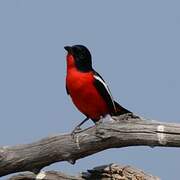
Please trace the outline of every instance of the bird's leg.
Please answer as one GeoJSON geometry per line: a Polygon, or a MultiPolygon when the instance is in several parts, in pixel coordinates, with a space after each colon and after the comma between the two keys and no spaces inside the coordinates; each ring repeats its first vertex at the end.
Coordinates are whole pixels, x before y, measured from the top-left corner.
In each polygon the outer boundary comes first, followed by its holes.
{"type": "Polygon", "coordinates": [[[73,138],[74,136],[74,135],[80,131],[82,129],[80,128],[89,118],[90,117],[86,117],[82,122],[75,127],[71,134],[72,136],[73,138]]]}

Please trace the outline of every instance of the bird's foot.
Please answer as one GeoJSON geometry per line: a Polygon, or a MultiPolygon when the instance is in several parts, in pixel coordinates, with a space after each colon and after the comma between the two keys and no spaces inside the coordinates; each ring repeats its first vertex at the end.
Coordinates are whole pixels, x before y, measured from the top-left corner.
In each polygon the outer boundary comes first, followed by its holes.
{"type": "Polygon", "coordinates": [[[75,135],[81,132],[83,130],[78,126],[76,127],[75,127],[73,131],[71,132],[71,136],[74,140],[75,139],[75,135]]]}
{"type": "Polygon", "coordinates": [[[95,125],[96,126],[97,126],[103,123],[104,119],[104,117],[102,115],[98,121],[94,121],[95,125]]]}
{"type": "Polygon", "coordinates": [[[96,127],[97,126],[103,123],[103,119],[101,119],[97,121],[95,123],[96,127]]]}

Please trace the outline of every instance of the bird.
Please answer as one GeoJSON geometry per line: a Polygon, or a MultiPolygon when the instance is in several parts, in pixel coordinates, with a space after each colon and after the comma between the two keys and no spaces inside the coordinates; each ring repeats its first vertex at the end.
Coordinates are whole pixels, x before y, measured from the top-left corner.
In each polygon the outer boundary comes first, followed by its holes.
{"type": "Polygon", "coordinates": [[[90,118],[95,124],[97,123],[108,114],[112,116],[116,116],[128,113],[132,113],[132,112],[123,107],[114,100],[107,84],[98,72],[95,71],[92,66],[92,58],[91,54],[89,50],[86,46],[82,45],[74,45],[72,46],[66,46],[63,48],[67,51],[66,60],[67,67],[66,70],[66,88],[67,94],[71,96],[72,101],[79,111],[84,114],[86,118],[82,122],[76,126],[72,132],[72,134],[76,133],[80,129],[81,125],[85,123],[90,118]]]}

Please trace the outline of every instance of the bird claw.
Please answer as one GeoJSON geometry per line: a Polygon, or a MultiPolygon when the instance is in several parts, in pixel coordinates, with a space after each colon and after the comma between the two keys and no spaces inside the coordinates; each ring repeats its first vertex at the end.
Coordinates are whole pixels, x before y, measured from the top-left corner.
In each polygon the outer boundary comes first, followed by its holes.
{"type": "Polygon", "coordinates": [[[76,127],[71,133],[72,138],[75,139],[75,135],[82,131],[83,130],[79,127],[76,127]]]}

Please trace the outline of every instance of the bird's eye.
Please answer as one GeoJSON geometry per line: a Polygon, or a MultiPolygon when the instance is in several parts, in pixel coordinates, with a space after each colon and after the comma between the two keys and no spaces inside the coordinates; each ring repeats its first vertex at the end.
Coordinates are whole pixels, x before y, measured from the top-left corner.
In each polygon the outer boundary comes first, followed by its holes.
{"type": "Polygon", "coordinates": [[[84,57],[85,57],[83,53],[79,53],[79,57],[80,59],[84,59],[84,57]]]}

